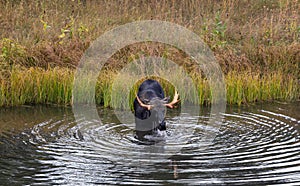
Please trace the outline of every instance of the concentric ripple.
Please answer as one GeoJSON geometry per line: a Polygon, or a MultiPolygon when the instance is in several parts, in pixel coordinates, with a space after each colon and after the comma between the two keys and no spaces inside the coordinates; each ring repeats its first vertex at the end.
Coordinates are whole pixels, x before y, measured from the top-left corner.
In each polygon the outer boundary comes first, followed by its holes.
{"type": "Polygon", "coordinates": [[[43,185],[47,184],[68,185],[80,184],[89,185],[97,184],[132,185],[233,185],[300,185],[300,129],[299,102],[288,104],[269,104],[240,108],[228,108],[224,116],[224,121],[220,130],[209,125],[209,110],[203,109],[198,116],[183,115],[179,120],[177,112],[170,112],[167,117],[168,131],[164,142],[153,145],[143,145],[134,138],[134,132],[129,126],[133,124],[119,123],[112,111],[107,109],[98,109],[103,121],[75,122],[70,109],[55,107],[29,107],[0,110],[1,117],[0,124],[0,182],[5,185],[14,184],[43,185]],[[218,132],[212,145],[206,146],[202,139],[206,132],[218,132]],[[169,150],[173,148],[177,151],[169,150]]]}

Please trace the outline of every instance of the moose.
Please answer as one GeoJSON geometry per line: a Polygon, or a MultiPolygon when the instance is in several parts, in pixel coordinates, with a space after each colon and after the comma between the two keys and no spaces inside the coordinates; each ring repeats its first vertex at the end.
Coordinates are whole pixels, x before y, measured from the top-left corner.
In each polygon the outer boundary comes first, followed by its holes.
{"type": "Polygon", "coordinates": [[[157,80],[150,79],[146,79],[139,87],[138,92],[134,101],[135,122],[136,126],[136,135],[137,139],[142,140],[148,140],[144,136],[155,135],[159,135],[161,131],[166,131],[165,113],[166,115],[166,107],[170,108],[174,108],[174,105],[179,102],[179,95],[176,90],[173,100],[169,103],[169,97],[165,97],[165,95],[162,87],[157,80]]]}

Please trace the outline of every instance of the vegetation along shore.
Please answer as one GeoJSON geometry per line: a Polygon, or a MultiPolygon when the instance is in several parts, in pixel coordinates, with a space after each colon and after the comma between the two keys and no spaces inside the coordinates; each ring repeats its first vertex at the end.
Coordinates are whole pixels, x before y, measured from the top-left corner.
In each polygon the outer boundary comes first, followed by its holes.
{"type": "MultiPolygon", "coordinates": [[[[219,1],[197,0],[186,1],[174,0],[156,0],[146,1],[138,0],[128,1],[88,0],[84,1],[76,0],[47,0],[43,1],[33,0],[0,0],[0,106],[8,106],[26,104],[58,104],[67,105],[71,103],[72,97],[72,89],[75,70],[84,52],[96,38],[115,27],[134,21],[145,20],[162,20],[182,25],[200,36],[212,50],[225,76],[227,99],[228,104],[247,104],[260,101],[286,101],[299,100],[300,96],[300,2],[296,0],[259,0],[255,1],[241,0],[223,0],[219,1]]],[[[211,103],[211,93],[206,79],[193,71],[194,62],[187,55],[175,48],[161,43],[146,43],[131,44],[113,55],[100,73],[96,89],[96,103],[106,106],[122,107],[122,103],[111,99],[112,82],[118,71],[127,64],[140,57],[153,56],[165,57],[183,66],[189,73],[197,85],[197,93],[186,93],[183,100],[198,104],[207,105],[211,103]]],[[[172,94],[173,88],[170,83],[162,83],[168,94],[172,94]]]]}

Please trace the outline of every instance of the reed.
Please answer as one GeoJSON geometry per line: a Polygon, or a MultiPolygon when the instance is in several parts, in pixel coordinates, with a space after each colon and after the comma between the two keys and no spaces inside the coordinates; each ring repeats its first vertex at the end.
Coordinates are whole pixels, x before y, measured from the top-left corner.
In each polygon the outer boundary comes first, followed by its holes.
{"type": "Polygon", "coordinates": [[[280,72],[275,72],[268,74],[263,75],[250,73],[250,72],[245,73],[235,72],[231,72],[226,76],[227,98],[227,102],[230,104],[236,104],[240,105],[243,103],[250,103],[260,101],[269,101],[276,100],[289,101],[299,99],[300,91],[297,78],[289,75],[284,74],[280,72]]]}
{"type": "MultiPolygon", "coordinates": [[[[0,79],[0,106],[8,106],[26,104],[57,104],[66,105],[71,104],[72,98],[72,92],[74,76],[74,71],[67,68],[55,68],[46,70],[39,68],[13,68],[9,82],[0,79]]],[[[228,104],[247,104],[259,101],[264,101],[281,100],[286,101],[298,99],[300,94],[300,89],[298,85],[298,79],[292,76],[288,76],[282,73],[274,73],[263,75],[247,72],[232,71],[225,76],[227,99],[228,104]]],[[[161,78],[161,76],[147,76],[135,82],[130,82],[130,79],[123,79],[124,76],[121,77],[122,81],[116,81],[117,75],[112,71],[106,71],[105,74],[101,74],[95,87],[96,91],[95,99],[97,104],[105,105],[105,107],[124,108],[131,107],[139,85],[145,78],[152,78],[158,80],[164,88],[167,96],[171,96],[171,100],[175,89],[172,78],[177,80],[186,78],[185,74],[178,72],[173,76],[169,76],[168,80],[161,78]],[[129,91],[129,98],[125,100],[123,96],[126,91],[129,91]]],[[[201,78],[193,76],[194,81],[189,84],[184,81],[176,83],[176,88],[180,93],[180,97],[183,103],[187,102],[193,104],[207,105],[211,104],[212,97],[208,82],[205,78],[201,78]],[[188,88],[195,85],[196,89],[188,88]]],[[[86,95],[79,95],[77,102],[87,103],[86,95]]]]}
{"type": "Polygon", "coordinates": [[[35,104],[46,104],[50,103],[55,104],[69,104],[71,99],[72,94],[73,70],[67,69],[58,68],[54,68],[50,70],[46,70],[39,68],[20,68],[14,67],[11,72],[10,81],[1,80],[1,91],[0,95],[1,105],[8,105],[35,104]]]}

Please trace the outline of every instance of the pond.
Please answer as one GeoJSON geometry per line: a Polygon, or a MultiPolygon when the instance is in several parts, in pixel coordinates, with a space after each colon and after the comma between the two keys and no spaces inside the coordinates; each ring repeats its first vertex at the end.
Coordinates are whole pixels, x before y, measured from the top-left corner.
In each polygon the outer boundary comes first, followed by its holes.
{"type": "Polygon", "coordinates": [[[134,137],[134,130],[125,123],[120,123],[113,110],[99,107],[98,111],[102,121],[93,121],[84,124],[79,121],[75,122],[71,108],[54,106],[25,106],[10,108],[0,108],[0,185],[73,185],[77,184],[92,185],[96,184],[105,185],[261,185],[283,184],[300,185],[300,102],[293,103],[267,103],[241,107],[227,106],[223,121],[219,129],[209,127],[210,109],[203,107],[198,115],[180,115],[180,123],[178,123],[178,110],[168,111],[166,120],[168,125],[167,135],[164,143],[149,145],[139,143],[134,137]],[[199,145],[206,130],[213,131],[216,135],[212,141],[204,147],[199,145]],[[173,146],[174,151],[165,149],[173,146]],[[167,145],[168,141],[173,141],[172,145],[167,145]],[[184,130],[185,128],[194,130],[184,130]]]}

